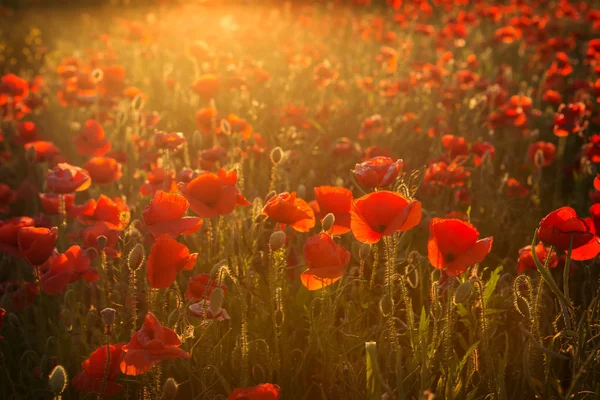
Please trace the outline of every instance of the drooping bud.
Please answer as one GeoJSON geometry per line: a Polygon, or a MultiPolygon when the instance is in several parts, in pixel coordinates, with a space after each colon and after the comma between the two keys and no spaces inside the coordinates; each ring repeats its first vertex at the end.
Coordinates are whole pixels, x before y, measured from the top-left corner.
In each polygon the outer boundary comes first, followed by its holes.
{"type": "Polygon", "coordinates": [[[301,198],[304,198],[306,195],[306,186],[303,184],[299,184],[297,188],[297,196],[301,198]]]}
{"type": "Polygon", "coordinates": [[[139,243],[134,246],[134,248],[130,252],[128,256],[128,266],[131,271],[136,271],[141,267],[144,262],[145,256],[145,251],[143,245],[139,243]]]}
{"type": "Polygon", "coordinates": [[[282,231],[277,231],[272,234],[271,235],[269,241],[269,246],[272,251],[276,251],[280,249],[285,246],[286,238],[286,234],[282,231]]]}
{"type": "Polygon", "coordinates": [[[365,259],[369,256],[371,249],[371,248],[370,244],[362,243],[360,243],[359,252],[359,256],[361,260],[367,260],[365,259]]]}
{"type": "Polygon", "coordinates": [[[60,365],[54,367],[49,376],[48,384],[49,384],[50,391],[56,395],[62,394],[66,388],[68,383],[68,375],[64,367],[60,365]]]}
{"type": "Polygon", "coordinates": [[[460,284],[457,288],[454,294],[454,301],[456,304],[460,304],[464,303],[468,301],[472,295],[474,289],[472,281],[467,281],[460,284]]]}
{"type": "Polygon", "coordinates": [[[103,251],[107,244],[108,239],[107,238],[106,236],[102,235],[101,235],[96,238],[96,240],[100,251],[103,251]]]}
{"type": "Polygon", "coordinates": [[[218,313],[221,308],[223,302],[224,294],[222,289],[220,288],[215,288],[211,294],[209,301],[210,307],[213,313],[214,314],[218,313]]]}
{"type": "Polygon", "coordinates": [[[174,400],[178,390],[178,385],[176,381],[172,378],[168,378],[163,385],[163,393],[161,399],[162,400],[174,400]]]}
{"type": "Polygon", "coordinates": [[[112,308],[105,308],[100,312],[102,320],[105,326],[106,325],[111,325],[114,323],[116,314],[116,310],[112,308]]]}
{"type": "Polygon", "coordinates": [[[322,225],[323,231],[327,232],[331,230],[335,222],[335,217],[333,213],[328,213],[324,218],[322,222],[322,225]]]}
{"type": "Polygon", "coordinates": [[[276,165],[281,162],[281,161],[283,157],[283,151],[279,146],[274,148],[273,148],[270,153],[270,158],[273,164],[276,165]]]}
{"type": "Polygon", "coordinates": [[[31,146],[27,149],[26,154],[26,159],[28,163],[33,163],[36,161],[37,157],[37,152],[34,146],[31,146]]]}

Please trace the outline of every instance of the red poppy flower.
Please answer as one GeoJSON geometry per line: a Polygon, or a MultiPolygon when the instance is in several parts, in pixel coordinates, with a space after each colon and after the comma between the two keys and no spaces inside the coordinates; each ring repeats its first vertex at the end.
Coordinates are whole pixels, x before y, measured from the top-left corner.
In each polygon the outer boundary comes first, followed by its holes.
{"type": "MultiPolygon", "coordinates": [[[[6,313],[6,310],[2,308],[0,308],[0,331],[2,327],[3,318],[6,313]]],[[[0,334],[0,340],[4,339],[3,338],[0,334]]]]}
{"type": "Polygon", "coordinates": [[[554,161],[556,157],[556,148],[554,144],[549,142],[538,141],[530,145],[528,149],[528,158],[533,162],[536,167],[545,167],[551,165],[554,161]]]}
{"type": "Polygon", "coordinates": [[[249,206],[251,205],[241,194],[235,185],[237,180],[237,174],[234,170],[227,172],[223,169],[219,169],[218,173],[204,172],[199,175],[188,183],[179,183],[178,187],[183,196],[190,202],[190,207],[195,213],[204,218],[212,218],[222,215],[227,215],[231,213],[236,206],[249,206]]]}
{"type": "Polygon", "coordinates": [[[127,225],[129,218],[129,208],[119,196],[112,199],[107,196],[101,194],[97,202],[91,199],[83,205],[72,207],[71,215],[76,216],[79,222],[86,224],[93,224],[101,221],[106,222],[111,229],[122,230],[127,225]]]}
{"type": "Polygon", "coordinates": [[[206,100],[208,100],[215,97],[219,89],[219,77],[213,74],[205,74],[193,83],[191,87],[194,92],[198,95],[206,100]]]}
{"type": "Polygon", "coordinates": [[[262,212],[277,223],[289,225],[295,230],[301,232],[307,232],[315,226],[315,220],[314,211],[307,202],[300,198],[296,198],[296,192],[289,193],[285,192],[270,198],[265,204],[262,212]]]}
{"type": "Polygon", "coordinates": [[[465,138],[458,136],[447,134],[442,137],[442,142],[443,146],[448,152],[451,159],[453,159],[459,156],[468,154],[468,144],[465,138]]]}
{"type": "Polygon", "coordinates": [[[160,149],[162,149],[174,151],[180,148],[186,141],[185,136],[180,132],[173,132],[169,133],[162,131],[156,131],[154,135],[154,146],[160,149]]]}
{"type": "Polygon", "coordinates": [[[356,164],[354,173],[359,183],[365,187],[369,188],[382,187],[389,185],[394,182],[403,166],[403,161],[399,159],[395,161],[391,158],[387,157],[376,157],[362,163],[356,164]]]}
{"type": "Polygon", "coordinates": [[[61,254],[55,252],[45,263],[40,266],[41,278],[41,289],[44,293],[53,295],[65,292],[68,284],[75,282],[81,278],[89,282],[93,282],[99,279],[99,275],[96,269],[91,266],[92,261],[89,255],[78,245],[73,245],[61,254]]]}
{"type": "Polygon", "coordinates": [[[224,295],[227,290],[226,286],[223,284],[219,285],[217,280],[211,279],[210,275],[205,273],[201,273],[196,275],[189,280],[187,285],[186,296],[187,299],[197,301],[203,299],[208,299],[212,293],[216,288],[222,288],[224,295]]]}
{"type": "Polygon", "coordinates": [[[66,194],[85,190],[91,185],[91,180],[87,171],[66,163],[59,163],[58,165],[48,172],[47,181],[47,186],[50,191],[59,194],[66,194]]]}
{"type": "Polygon", "coordinates": [[[578,102],[580,103],[561,104],[561,105],[555,115],[553,131],[556,136],[562,137],[567,136],[572,133],[576,133],[580,131],[582,126],[583,117],[585,113],[586,107],[584,103],[578,102]]]}
{"type": "Polygon", "coordinates": [[[109,345],[109,350],[107,350],[107,346],[103,345],[92,352],[88,358],[81,365],[83,369],[72,381],[72,385],[76,390],[92,393],[100,393],[103,386],[103,380],[106,371],[106,380],[104,384],[104,397],[112,397],[117,395],[123,390],[123,385],[116,382],[116,379],[120,372],[120,366],[124,353],[123,348],[123,343],[109,345]],[[110,351],[110,360],[107,369],[106,366],[109,353],[110,351]]]}
{"type": "Polygon", "coordinates": [[[0,183],[0,214],[4,214],[10,212],[10,205],[14,203],[17,199],[17,195],[16,191],[12,190],[8,185],[0,183]]]}
{"type": "Polygon", "coordinates": [[[190,254],[189,249],[184,245],[174,240],[167,234],[163,234],[157,238],[152,247],[146,265],[149,284],[153,288],[168,288],[175,280],[178,272],[182,270],[192,270],[196,263],[197,253],[190,254]]]}
{"type": "Polygon", "coordinates": [[[84,127],[74,139],[74,142],[78,153],[83,156],[102,156],[111,150],[111,144],[105,137],[104,129],[102,127],[97,121],[89,120],[85,123],[84,127]]]}
{"type": "Polygon", "coordinates": [[[543,100],[549,103],[556,105],[558,105],[562,103],[562,96],[559,91],[551,90],[550,89],[545,91],[542,97],[543,100]]]}
{"type": "Polygon", "coordinates": [[[0,104],[3,104],[9,100],[16,102],[23,100],[29,93],[29,85],[27,81],[13,74],[9,74],[2,76],[0,83],[0,104]]]}
{"type": "MultiPolygon", "coordinates": [[[[533,258],[531,245],[529,245],[524,247],[519,250],[519,257],[517,263],[517,273],[519,274],[523,273],[527,270],[536,270],[537,268],[533,258]]],[[[535,246],[535,250],[538,260],[545,264],[548,257],[551,256],[547,264],[549,268],[556,268],[558,264],[558,258],[555,252],[549,253],[549,249],[547,249],[543,244],[539,243],[535,246]]]]}
{"type": "Polygon", "coordinates": [[[475,166],[480,166],[482,162],[484,156],[487,154],[489,158],[495,158],[495,149],[494,145],[488,142],[484,141],[473,142],[471,149],[472,154],[473,152],[474,158],[474,162],[475,166]]]}
{"type": "Polygon", "coordinates": [[[169,234],[173,239],[182,234],[191,234],[196,232],[201,228],[203,221],[197,217],[182,217],[189,206],[189,202],[182,196],[178,194],[170,194],[162,191],[158,191],[150,203],[144,208],[143,213],[144,220],[150,232],[155,238],[163,234],[169,234]]]}
{"type": "Polygon", "coordinates": [[[253,387],[245,388],[240,388],[233,390],[231,394],[228,396],[227,400],[280,400],[280,390],[279,386],[272,384],[268,383],[264,383],[253,387]]]}
{"type": "Polygon", "coordinates": [[[220,130],[217,122],[218,114],[217,108],[209,107],[200,109],[196,114],[196,123],[198,129],[202,135],[210,135],[214,130],[216,131],[220,130]]]}
{"type": "Polygon", "coordinates": [[[33,122],[28,121],[24,122],[18,122],[17,129],[18,137],[15,138],[15,142],[19,144],[24,144],[36,141],[39,139],[37,126],[33,122]]]}
{"type": "Polygon", "coordinates": [[[434,267],[443,271],[450,276],[456,276],[464,272],[472,265],[481,262],[490,251],[492,246],[493,238],[489,237],[483,239],[479,239],[479,232],[474,226],[467,222],[455,219],[449,219],[433,218],[430,225],[430,231],[428,243],[428,256],[429,260],[434,267]]]}
{"type": "Polygon", "coordinates": [[[0,283],[0,298],[4,300],[4,305],[7,309],[16,311],[18,312],[28,308],[32,305],[39,291],[37,282],[31,282],[10,280],[0,283]]]}
{"type": "Polygon", "coordinates": [[[139,193],[144,196],[151,196],[155,194],[157,190],[163,190],[172,193],[177,192],[177,184],[174,178],[175,175],[173,171],[168,172],[163,168],[155,168],[148,172],[147,178],[145,182],[141,187],[139,193]]]}
{"type": "Polygon", "coordinates": [[[335,235],[340,235],[350,231],[350,212],[352,205],[352,192],[344,187],[321,186],[314,188],[315,196],[321,218],[324,218],[327,214],[331,213],[335,216],[335,221],[333,227],[328,233],[335,235]]]}
{"type": "Polygon", "coordinates": [[[88,172],[93,182],[98,184],[105,185],[120,179],[122,175],[122,165],[113,158],[107,157],[93,157],[83,166],[88,172]]]}
{"type": "Polygon", "coordinates": [[[14,257],[22,257],[18,247],[18,232],[23,227],[35,227],[35,221],[29,217],[15,217],[4,221],[0,221],[0,251],[14,257]]]}
{"type": "Polygon", "coordinates": [[[551,245],[563,251],[568,251],[572,239],[572,253],[571,258],[575,260],[588,260],[594,258],[600,251],[600,244],[596,236],[589,225],[581,218],[577,216],[576,211],[569,207],[562,207],[550,213],[540,221],[538,232],[538,236],[541,241],[547,245],[551,245]]]}
{"type": "Polygon", "coordinates": [[[122,252],[116,248],[121,230],[113,228],[115,226],[103,221],[99,221],[90,227],[85,229],[82,233],[84,246],[94,248],[100,253],[101,249],[98,243],[98,237],[102,236],[106,237],[107,241],[104,250],[106,255],[111,258],[119,258],[122,252]]]}
{"type": "Polygon", "coordinates": [[[377,134],[382,133],[384,129],[383,121],[381,115],[377,114],[367,118],[362,121],[358,137],[360,139],[364,139],[367,137],[377,134]]]}
{"type": "MultiPolygon", "coordinates": [[[[58,194],[52,193],[40,193],[39,196],[41,203],[43,209],[46,214],[51,215],[58,215],[60,206],[60,198],[58,194]]],[[[73,208],[75,199],[75,194],[64,194],[65,210],[68,215],[73,208]]]]}
{"type": "Polygon", "coordinates": [[[42,264],[52,255],[58,235],[57,227],[53,227],[52,229],[43,228],[29,227],[21,227],[18,232],[18,245],[21,253],[32,265],[37,266],[42,264]]]}
{"type": "Polygon", "coordinates": [[[354,235],[357,240],[364,243],[376,243],[384,236],[393,234],[400,231],[406,231],[418,225],[421,219],[422,213],[422,204],[417,200],[410,200],[397,193],[388,191],[378,191],[366,195],[354,201],[351,212],[351,228],[354,235]]]}
{"type": "Polygon", "coordinates": [[[127,375],[135,376],[143,374],[148,371],[156,364],[164,360],[180,358],[190,358],[190,355],[180,348],[181,342],[176,333],[172,330],[162,326],[156,317],[151,312],[147,312],[142,328],[134,334],[129,343],[123,346],[125,353],[120,364],[121,372],[127,375]]]}
{"type": "Polygon", "coordinates": [[[54,160],[56,156],[60,155],[60,151],[58,148],[53,142],[47,141],[34,141],[25,144],[24,147],[26,152],[29,152],[32,147],[35,151],[35,162],[50,162],[54,160]]]}
{"type": "Polygon", "coordinates": [[[301,280],[304,286],[309,290],[318,290],[335,282],[343,276],[345,268],[349,264],[351,255],[349,251],[334,242],[329,234],[322,232],[308,239],[303,247],[303,255],[308,270],[302,273],[301,280]]]}
{"type": "Polygon", "coordinates": [[[600,191],[600,174],[597,174],[595,178],[593,183],[594,187],[597,191],[600,191]]]}

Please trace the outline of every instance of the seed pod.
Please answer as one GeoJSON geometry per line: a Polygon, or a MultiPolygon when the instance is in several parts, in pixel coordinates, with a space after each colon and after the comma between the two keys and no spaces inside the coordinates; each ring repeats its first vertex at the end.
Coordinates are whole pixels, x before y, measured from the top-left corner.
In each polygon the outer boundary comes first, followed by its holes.
{"type": "Polygon", "coordinates": [[[56,395],[60,395],[66,389],[68,382],[68,375],[64,367],[60,365],[56,365],[49,375],[48,385],[49,384],[50,391],[56,395]]]}
{"type": "Polygon", "coordinates": [[[26,152],[26,159],[28,163],[33,163],[36,161],[37,157],[37,152],[34,146],[32,146],[28,148],[26,152]]]}
{"type": "Polygon", "coordinates": [[[322,222],[322,225],[323,231],[327,232],[331,230],[335,222],[335,217],[333,213],[328,213],[324,218],[322,222]]]}
{"type": "Polygon", "coordinates": [[[271,235],[269,241],[269,246],[272,251],[276,251],[280,249],[285,246],[286,238],[286,234],[282,231],[277,231],[272,234],[271,235]]]}
{"type": "Polygon", "coordinates": [[[366,260],[370,253],[371,247],[369,244],[364,243],[360,243],[359,252],[359,256],[361,260],[366,260]]]}
{"type": "Polygon", "coordinates": [[[161,400],[174,400],[178,390],[178,385],[176,381],[172,378],[168,378],[163,385],[163,391],[162,395],[161,400]]]}
{"type": "Polygon", "coordinates": [[[102,319],[102,320],[105,325],[112,325],[114,322],[116,314],[116,310],[112,308],[105,308],[100,312],[102,319]]]}
{"type": "Polygon", "coordinates": [[[194,131],[192,138],[192,143],[194,147],[194,148],[199,149],[202,147],[203,141],[203,137],[200,131],[196,130],[197,131],[194,131]]]}
{"type": "Polygon", "coordinates": [[[304,198],[306,194],[306,186],[303,184],[299,184],[297,190],[297,197],[304,198]]]}
{"type": "Polygon", "coordinates": [[[134,247],[130,252],[128,256],[128,266],[131,271],[136,271],[141,267],[144,262],[145,256],[145,251],[143,246],[139,243],[134,246],[134,247]]]}
{"type": "Polygon", "coordinates": [[[96,68],[91,72],[90,77],[93,84],[98,84],[103,78],[103,73],[102,69],[98,68],[96,68]]]}
{"type": "Polygon", "coordinates": [[[454,301],[456,304],[460,304],[464,303],[468,301],[472,295],[474,289],[473,285],[471,281],[467,281],[460,284],[457,288],[454,295],[454,301]]]}
{"type": "Polygon", "coordinates": [[[281,162],[281,161],[283,157],[283,151],[279,146],[274,148],[273,148],[270,153],[270,158],[273,164],[276,165],[281,162]]]}
{"type": "Polygon", "coordinates": [[[107,237],[103,235],[101,235],[96,238],[96,239],[98,246],[101,251],[106,247],[107,243],[107,237]]]}

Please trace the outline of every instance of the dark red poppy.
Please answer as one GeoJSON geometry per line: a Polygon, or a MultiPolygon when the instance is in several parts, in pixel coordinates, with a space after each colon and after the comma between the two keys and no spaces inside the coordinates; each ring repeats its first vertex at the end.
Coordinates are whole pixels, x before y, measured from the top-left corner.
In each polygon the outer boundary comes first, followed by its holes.
{"type": "Polygon", "coordinates": [[[389,191],[378,191],[366,195],[354,201],[351,212],[351,228],[354,235],[357,240],[364,243],[376,243],[384,236],[408,230],[419,224],[422,214],[422,204],[417,200],[410,200],[397,193],[389,191]]]}
{"type": "Polygon", "coordinates": [[[474,226],[467,222],[456,219],[450,219],[432,218],[430,225],[430,231],[428,243],[428,256],[429,260],[434,267],[443,271],[450,276],[456,276],[462,274],[471,266],[482,261],[491,249],[493,238],[489,237],[483,239],[479,239],[479,232],[474,226]]]}
{"type": "Polygon", "coordinates": [[[35,227],[35,221],[29,217],[15,217],[4,221],[0,221],[0,251],[15,257],[22,257],[18,247],[18,232],[23,227],[35,227]]]}
{"type": "Polygon", "coordinates": [[[37,282],[29,282],[23,281],[9,280],[0,283],[0,296],[3,300],[3,305],[9,310],[13,310],[19,312],[30,307],[33,303],[39,290],[37,282]]]}
{"type": "Polygon", "coordinates": [[[442,145],[447,151],[451,159],[453,159],[459,156],[468,154],[468,144],[465,138],[458,136],[447,134],[442,137],[442,145]]]}
{"type": "Polygon", "coordinates": [[[528,157],[533,163],[537,167],[545,167],[551,165],[554,161],[556,157],[556,148],[554,144],[549,142],[538,141],[530,145],[528,149],[528,157]]]}
{"type": "Polygon", "coordinates": [[[99,275],[96,269],[90,265],[92,261],[89,255],[79,245],[73,245],[64,252],[60,254],[56,252],[43,264],[40,266],[41,278],[41,289],[44,293],[52,295],[65,292],[68,284],[75,282],[81,278],[89,282],[93,282],[99,279],[99,275]]]}
{"type": "Polygon", "coordinates": [[[314,190],[315,196],[321,218],[324,218],[327,214],[331,213],[334,215],[335,219],[334,225],[328,233],[335,235],[340,235],[350,231],[350,209],[351,211],[353,197],[351,191],[343,187],[323,186],[313,188],[314,190]]]}
{"type": "Polygon", "coordinates": [[[58,165],[48,172],[47,181],[48,190],[58,194],[66,194],[85,190],[90,186],[91,182],[90,176],[86,170],[76,167],[66,163],[59,163],[58,165]]]}
{"type": "Polygon", "coordinates": [[[264,383],[253,387],[244,388],[240,388],[233,390],[231,394],[227,398],[227,400],[280,400],[280,390],[279,386],[272,384],[268,383],[264,383]]]}
{"type": "Polygon", "coordinates": [[[154,146],[160,149],[173,151],[177,150],[183,146],[186,141],[185,136],[180,132],[172,132],[170,133],[162,131],[155,131],[154,136],[154,146]]]}
{"type": "Polygon", "coordinates": [[[148,281],[152,288],[168,288],[175,280],[179,271],[184,270],[192,270],[196,263],[198,253],[190,254],[189,249],[184,245],[174,240],[167,234],[163,234],[157,238],[152,247],[146,264],[148,281]]]}
{"type": "Polygon", "coordinates": [[[600,242],[590,226],[581,218],[576,214],[575,210],[569,207],[562,207],[550,213],[540,221],[538,232],[539,239],[544,243],[555,247],[564,251],[568,251],[572,240],[572,253],[571,258],[575,260],[588,260],[594,258],[600,251],[600,242]]]}
{"type": "Polygon", "coordinates": [[[120,179],[122,175],[122,165],[113,158],[107,157],[93,157],[83,166],[88,172],[93,182],[97,184],[105,185],[120,179]]]}
{"type": "Polygon", "coordinates": [[[106,245],[103,250],[108,257],[113,258],[117,258],[121,256],[121,251],[117,247],[120,231],[114,227],[115,226],[104,221],[100,221],[82,231],[83,242],[86,247],[94,248],[99,252],[102,250],[98,242],[98,238],[103,235],[107,240],[106,245]]]}
{"type": "MultiPolygon", "coordinates": [[[[524,247],[519,250],[519,257],[517,263],[517,273],[519,274],[523,273],[527,270],[536,270],[537,268],[534,261],[532,251],[531,245],[529,245],[524,247]]],[[[535,248],[536,255],[538,259],[545,265],[547,260],[547,266],[552,269],[558,267],[558,258],[555,252],[550,253],[548,249],[542,244],[538,243],[535,248]]]]}
{"type": "Polygon", "coordinates": [[[23,122],[19,122],[17,125],[17,131],[18,135],[15,139],[16,144],[24,144],[32,142],[39,140],[39,133],[37,127],[34,122],[28,121],[23,122]]]}
{"type": "Polygon", "coordinates": [[[123,346],[125,353],[120,364],[120,369],[124,374],[134,376],[140,375],[146,373],[156,364],[164,360],[183,358],[190,358],[190,354],[179,348],[181,341],[174,331],[161,325],[157,318],[151,312],[147,312],[142,328],[134,334],[129,343],[123,346]]]}
{"type": "Polygon", "coordinates": [[[396,178],[402,169],[403,165],[403,160],[399,159],[395,161],[389,157],[376,157],[361,163],[355,165],[354,173],[359,183],[365,187],[369,188],[382,187],[387,186],[394,182],[396,178]]]}
{"type": "Polygon", "coordinates": [[[236,206],[250,206],[251,204],[244,198],[235,185],[237,181],[237,174],[234,170],[227,172],[223,169],[219,169],[218,173],[214,173],[205,171],[201,173],[187,184],[183,183],[178,184],[179,189],[183,196],[189,201],[191,209],[197,214],[204,218],[212,218],[222,215],[227,215],[234,211],[236,206]]]}
{"type": "Polygon", "coordinates": [[[104,397],[112,397],[117,395],[123,390],[123,385],[115,382],[120,372],[120,366],[124,353],[123,348],[123,343],[109,345],[109,350],[107,350],[107,346],[103,345],[92,352],[88,358],[81,365],[83,369],[72,381],[72,385],[76,390],[92,393],[100,393],[104,386],[104,397]],[[110,352],[110,360],[107,368],[107,364],[109,352],[110,352]],[[103,384],[105,373],[106,379],[103,384]]]}
{"type": "Polygon", "coordinates": [[[285,192],[274,196],[268,199],[263,208],[263,214],[266,215],[274,221],[282,224],[289,225],[295,230],[301,232],[307,232],[315,226],[315,218],[313,209],[309,206],[307,202],[300,198],[296,198],[296,192],[289,193],[285,192]]]}
{"type": "Polygon", "coordinates": [[[21,253],[32,265],[37,266],[43,264],[52,255],[58,235],[58,231],[56,227],[51,229],[45,228],[38,228],[29,226],[20,228],[18,232],[18,246],[21,253]]]}
{"type": "Polygon", "coordinates": [[[182,196],[178,194],[172,194],[161,191],[157,191],[154,197],[148,205],[143,209],[143,217],[147,227],[150,232],[155,238],[163,234],[169,234],[173,239],[182,234],[191,234],[196,232],[201,228],[203,221],[197,217],[183,217],[189,206],[189,202],[182,196]]]}
{"type": "Polygon", "coordinates": [[[213,291],[217,288],[221,288],[224,294],[228,291],[224,284],[219,284],[217,280],[211,279],[210,275],[205,273],[201,273],[194,276],[188,281],[186,293],[186,297],[188,300],[192,300],[196,301],[204,299],[209,299],[213,291]]]}
{"type": "Polygon", "coordinates": [[[345,269],[349,263],[351,255],[349,251],[344,248],[340,245],[335,243],[329,234],[322,232],[308,239],[303,247],[303,256],[308,270],[302,273],[301,280],[304,286],[309,290],[317,290],[334,283],[342,277],[345,269]]]}
{"type": "Polygon", "coordinates": [[[492,160],[495,156],[495,149],[494,145],[486,141],[477,141],[472,144],[471,151],[473,153],[475,166],[480,166],[484,157],[487,155],[492,160]]]}
{"type": "Polygon", "coordinates": [[[0,214],[5,214],[9,213],[10,209],[10,205],[16,201],[17,197],[17,192],[11,189],[8,185],[0,183],[0,214]]]}
{"type": "Polygon", "coordinates": [[[111,150],[111,144],[105,136],[104,130],[98,122],[93,120],[87,120],[83,128],[74,139],[77,152],[83,156],[102,156],[111,150]]]}
{"type": "Polygon", "coordinates": [[[577,133],[581,130],[586,107],[584,103],[578,102],[580,103],[570,103],[567,105],[561,104],[555,116],[553,131],[556,136],[563,137],[573,133],[577,133]]]}
{"type": "MultiPolygon", "coordinates": [[[[1,331],[3,319],[5,314],[6,314],[6,310],[2,308],[0,308],[0,331],[1,331]]],[[[4,339],[3,338],[0,334],[0,340],[4,339]]]]}

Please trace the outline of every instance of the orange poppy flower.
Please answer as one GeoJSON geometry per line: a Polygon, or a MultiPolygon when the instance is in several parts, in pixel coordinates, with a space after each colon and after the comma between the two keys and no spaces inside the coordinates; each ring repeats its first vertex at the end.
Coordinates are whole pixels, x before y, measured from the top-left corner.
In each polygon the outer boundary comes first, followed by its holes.
{"type": "Polygon", "coordinates": [[[135,376],[143,374],[151,369],[156,364],[164,360],[182,358],[190,358],[190,355],[180,348],[181,342],[176,333],[172,330],[162,326],[156,317],[151,312],[147,312],[142,328],[134,334],[129,343],[123,346],[125,353],[120,364],[121,372],[127,375],[135,376]]]}
{"type": "Polygon", "coordinates": [[[334,242],[329,234],[322,232],[308,239],[303,247],[303,252],[304,260],[308,269],[301,274],[301,280],[304,286],[309,290],[316,290],[327,286],[339,280],[343,276],[345,268],[349,265],[351,255],[349,251],[334,242]]]}
{"type": "Polygon", "coordinates": [[[456,219],[449,219],[433,218],[430,225],[430,233],[428,243],[428,256],[429,260],[434,267],[443,271],[450,276],[456,276],[464,272],[472,265],[481,262],[490,251],[492,246],[493,238],[489,237],[479,240],[479,232],[474,226],[467,222],[456,219]]]}
{"type": "Polygon", "coordinates": [[[351,219],[350,214],[353,199],[351,191],[343,187],[322,186],[313,188],[320,215],[323,218],[330,213],[334,214],[335,220],[334,225],[328,233],[335,235],[340,235],[350,231],[350,223],[351,219]]]}
{"type": "MultiPolygon", "coordinates": [[[[521,274],[528,270],[536,270],[537,268],[534,262],[533,258],[531,245],[527,245],[529,246],[524,247],[519,250],[519,257],[517,263],[517,274],[521,274]]],[[[548,257],[551,257],[548,261],[548,268],[556,268],[558,265],[558,258],[555,252],[550,253],[548,249],[541,243],[538,243],[535,248],[535,250],[538,260],[545,264],[548,257]]]]}
{"type": "Polygon", "coordinates": [[[85,190],[90,186],[91,182],[90,176],[86,170],[71,165],[66,163],[59,163],[58,165],[48,172],[47,181],[48,190],[58,194],[66,194],[85,190]]]}
{"type": "Polygon", "coordinates": [[[18,232],[18,246],[21,253],[32,265],[37,266],[43,264],[51,255],[54,249],[58,234],[56,226],[51,229],[40,227],[21,227],[18,232]]]}
{"type": "Polygon", "coordinates": [[[191,85],[192,90],[198,95],[204,99],[208,100],[215,97],[219,89],[219,76],[212,74],[206,74],[202,76],[191,85]]]}
{"type": "Polygon", "coordinates": [[[53,142],[47,141],[35,141],[24,144],[25,152],[29,152],[31,147],[35,150],[35,162],[49,162],[53,160],[56,156],[60,154],[60,150],[58,148],[53,142]]]}
{"type": "Polygon", "coordinates": [[[172,132],[170,133],[156,130],[154,136],[154,144],[156,148],[174,151],[180,148],[186,141],[185,136],[180,132],[172,132]]]}
{"type": "Polygon", "coordinates": [[[551,245],[563,251],[568,251],[572,240],[572,251],[571,258],[574,260],[588,260],[593,258],[600,253],[600,244],[597,237],[590,226],[581,218],[576,214],[575,210],[569,207],[562,207],[550,213],[540,221],[538,232],[539,240],[548,245],[551,245]]]}
{"type": "Polygon", "coordinates": [[[84,127],[74,139],[75,146],[78,153],[83,156],[102,156],[111,150],[111,144],[105,137],[104,129],[102,127],[96,120],[87,120],[84,127]]]}
{"type": "Polygon", "coordinates": [[[217,109],[212,107],[207,107],[199,110],[196,114],[196,123],[198,129],[202,135],[210,135],[214,128],[217,132],[219,129],[218,122],[217,124],[218,113],[217,109]]]}
{"type": "Polygon", "coordinates": [[[221,288],[221,289],[225,295],[228,288],[223,284],[219,285],[217,280],[211,279],[210,275],[205,273],[201,273],[194,276],[188,281],[186,292],[186,299],[191,300],[197,301],[203,299],[209,299],[213,291],[217,288],[221,288]]]}
{"type": "Polygon", "coordinates": [[[195,213],[204,218],[212,218],[221,215],[227,215],[231,213],[236,206],[250,206],[251,204],[244,198],[235,185],[237,181],[237,174],[234,170],[227,172],[224,169],[220,168],[217,173],[207,172],[203,172],[188,183],[179,183],[178,187],[183,196],[190,202],[190,207],[195,213]]]}
{"type": "Polygon", "coordinates": [[[354,173],[359,183],[368,188],[381,187],[389,185],[396,179],[403,166],[403,160],[399,159],[395,161],[392,158],[380,156],[355,165],[354,173]]]}
{"type": "Polygon", "coordinates": [[[92,352],[88,358],[81,365],[83,369],[72,381],[72,385],[76,390],[92,393],[99,393],[102,389],[104,376],[106,370],[106,380],[104,383],[104,397],[112,397],[117,395],[123,390],[123,385],[116,382],[116,379],[120,372],[120,366],[124,353],[123,348],[123,343],[109,345],[109,349],[104,345],[92,352]],[[108,369],[106,366],[109,354],[110,351],[110,359],[108,369]]]}
{"type": "Polygon", "coordinates": [[[182,270],[192,270],[196,263],[197,253],[190,254],[189,249],[184,245],[174,240],[167,234],[161,234],[154,243],[151,249],[146,265],[149,284],[153,288],[168,288],[175,280],[178,272],[182,270]]]}
{"type": "Polygon", "coordinates": [[[93,282],[99,279],[99,275],[96,269],[90,265],[92,261],[87,252],[83,250],[79,245],[70,246],[63,254],[54,253],[45,263],[40,266],[41,278],[41,289],[44,293],[53,295],[65,292],[68,284],[75,282],[81,278],[89,282],[93,282]]]}
{"type": "Polygon", "coordinates": [[[88,171],[93,182],[98,184],[105,185],[120,179],[122,175],[122,165],[113,158],[107,157],[92,157],[83,167],[88,171]]]}
{"type": "Polygon", "coordinates": [[[252,387],[244,388],[240,388],[233,390],[226,400],[280,400],[280,390],[279,386],[269,383],[265,383],[252,387]]]}
{"type": "Polygon", "coordinates": [[[285,192],[270,198],[265,204],[262,212],[277,223],[289,225],[295,230],[301,232],[307,232],[315,226],[315,220],[314,211],[307,202],[300,198],[296,198],[296,192],[289,193],[285,192]]]}
{"type": "Polygon", "coordinates": [[[170,194],[163,191],[157,191],[154,197],[148,205],[143,209],[143,218],[151,234],[156,238],[163,234],[169,234],[173,239],[182,234],[191,234],[196,232],[201,228],[203,221],[197,217],[182,217],[189,206],[189,202],[182,196],[178,194],[170,194]]]}
{"type": "Polygon", "coordinates": [[[417,200],[410,200],[397,193],[389,191],[378,191],[366,195],[354,201],[351,211],[351,228],[354,235],[357,240],[364,243],[377,243],[383,236],[390,235],[396,232],[406,231],[418,225],[421,220],[422,212],[422,204],[417,200]]]}

